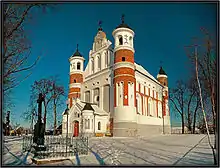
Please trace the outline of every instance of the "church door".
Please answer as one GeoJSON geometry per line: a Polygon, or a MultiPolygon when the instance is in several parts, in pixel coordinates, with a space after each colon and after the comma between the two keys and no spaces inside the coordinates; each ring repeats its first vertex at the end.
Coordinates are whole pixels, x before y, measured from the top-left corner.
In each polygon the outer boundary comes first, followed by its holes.
{"type": "Polygon", "coordinates": [[[77,137],[79,134],[79,123],[80,122],[76,121],[74,123],[74,137],[77,137]]]}

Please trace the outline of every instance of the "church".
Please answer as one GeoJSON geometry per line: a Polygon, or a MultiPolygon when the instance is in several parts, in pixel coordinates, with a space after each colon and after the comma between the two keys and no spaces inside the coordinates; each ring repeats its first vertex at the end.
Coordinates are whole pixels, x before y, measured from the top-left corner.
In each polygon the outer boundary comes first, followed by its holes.
{"type": "Polygon", "coordinates": [[[62,117],[62,135],[65,136],[68,132],[68,136],[72,136],[76,137],[82,134],[88,136],[106,136],[125,137],[146,136],[150,134],[165,134],[171,132],[170,119],[170,115],[168,103],[168,77],[163,68],[161,66],[156,79],[143,67],[135,62],[135,53],[134,42],[135,32],[125,23],[123,15],[120,23],[113,31],[112,34],[114,38],[114,47],[112,47],[112,42],[107,37],[101,26],[99,27],[93,43],[92,48],[89,52],[89,60],[84,70],[84,56],[79,53],[78,44],[76,52],[69,58],[70,70],[70,74],[68,100],[68,111],[63,112],[62,117]]]}

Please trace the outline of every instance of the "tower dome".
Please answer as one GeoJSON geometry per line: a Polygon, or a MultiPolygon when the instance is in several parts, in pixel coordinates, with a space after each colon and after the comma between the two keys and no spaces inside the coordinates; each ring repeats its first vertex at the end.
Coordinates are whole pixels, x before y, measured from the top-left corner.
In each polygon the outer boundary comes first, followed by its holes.
{"type": "Polygon", "coordinates": [[[122,23],[117,26],[116,29],[121,28],[127,28],[133,30],[125,23],[124,22],[124,16],[126,15],[122,14],[122,18],[121,19],[122,23]]]}
{"type": "Polygon", "coordinates": [[[166,73],[162,67],[161,65],[159,72],[157,76],[158,81],[164,86],[168,86],[168,82],[167,78],[168,78],[166,73]]]}

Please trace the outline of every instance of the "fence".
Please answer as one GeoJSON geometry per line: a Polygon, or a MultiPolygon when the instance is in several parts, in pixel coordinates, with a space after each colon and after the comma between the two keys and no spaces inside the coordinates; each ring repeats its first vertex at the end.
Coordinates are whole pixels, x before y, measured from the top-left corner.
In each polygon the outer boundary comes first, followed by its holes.
{"type": "Polygon", "coordinates": [[[42,151],[36,151],[33,147],[37,144],[33,144],[33,136],[24,136],[23,139],[23,144],[22,149],[23,151],[27,151],[29,150],[39,159],[51,158],[62,157],[69,157],[77,155],[75,154],[82,155],[87,155],[88,153],[88,137],[71,137],[65,138],[67,137],[51,136],[45,136],[45,142],[44,144],[46,148],[42,151]]]}

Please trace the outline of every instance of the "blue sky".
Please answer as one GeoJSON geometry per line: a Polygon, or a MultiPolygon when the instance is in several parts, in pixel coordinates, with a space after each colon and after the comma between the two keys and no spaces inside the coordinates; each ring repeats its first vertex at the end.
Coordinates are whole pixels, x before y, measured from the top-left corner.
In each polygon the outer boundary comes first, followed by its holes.
{"type": "MultiPolygon", "coordinates": [[[[68,92],[69,74],[69,65],[68,58],[75,52],[77,42],[79,45],[79,50],[83,55],[86,60],[85,64],[87,64],[89,51],[92,47],[93,40],[97,32],[99,19],[103,21],[103,29],[106,33],[109,40],[113,42],[112,32],[116,26],[120,25],[121,19],[121,15],[125,13],[125,21],[135,32],[134,44],[135,50],[135,62],[141,65],[155,77],[159,71],[160,61],[163,61],[163,66],[168,76],[169,87],[173,87],[178,79],[186,80],[188,76],[187,63],[187,58],[183,47],[191,43],[191,37],[201,37],[200,27],[206,27],[214,36],[216,31],[216,8],[215,4],[201,3],[70,3],[66,4],[58,4],[55,8],[43,13],[36,9],[32,11],[32,21],[25,23],[25,28],[29,35],[32,45],[31,57],[29,61],[34,61],[40,54],[41,60],[33,70],[33,74],[26,80],[13,90],[12,100],[15,106],[11,110],[12,114],[12,122],[18,122],[26,126],[30,125],[24,122],[20,116],[28,107],[30,92],[30,87],[33,82],[42,78],[55,75],[59,75],[60,79],[60,84],[63,84],[68,92]]],[[[65,101],[64,105],[58,109],[58,120],[60,120],[62,111],[65,107],[65,101]]],[[[177,121],[174,116],[171,110],[172,119],[177,121]]]]}

